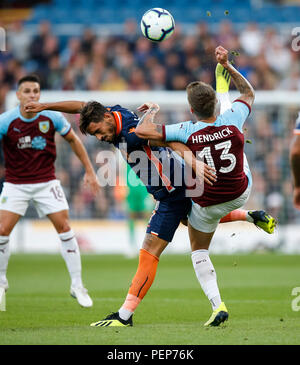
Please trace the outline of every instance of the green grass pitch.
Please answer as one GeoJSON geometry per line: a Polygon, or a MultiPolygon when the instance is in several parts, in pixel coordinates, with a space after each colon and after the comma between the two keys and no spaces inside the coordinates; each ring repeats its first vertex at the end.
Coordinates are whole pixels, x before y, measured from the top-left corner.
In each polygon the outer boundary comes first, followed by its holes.
{"type": "Polygon", "coordinates": [[[300,286],[300,256],[281,255],[277,254],[225,255],[211,256],[218,276],[218,281],[222,297],[229,311],[229,321],[223,326],[216,328],[204,328],[203,324],[211,315],[211,308],[196,279],[189,255],[162,255],[154,284],[135,313],[133,328],[91,328],[89,324],[102,318],[113,311],[117,311],[124,300],[131,280],[136,270],[138,259],[128,259],[118,256],[82,255],[83,279],[94,302],[93,308],[81,308],[69,294],[70,280],[64,263],[60,255],[12,254],[8,270],[9,290],[6,296],[6,312],[0,312],[0,345],[218,345],[222,344],[233,345],[288,345],[300,344],[300,311],[292,311],[292,289],[300,286]]]}

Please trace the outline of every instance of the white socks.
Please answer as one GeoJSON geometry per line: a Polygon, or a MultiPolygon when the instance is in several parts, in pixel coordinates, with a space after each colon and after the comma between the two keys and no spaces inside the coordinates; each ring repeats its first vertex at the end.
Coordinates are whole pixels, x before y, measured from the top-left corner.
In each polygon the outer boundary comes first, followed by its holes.
{"type": "MultiPolygon", "coordinates": [[[[73,231],[71,230],[64,233],[59,234],[61,242],[61,252],[64,259],[71,278],[71,285],[77,287],[83,286],[81,276],[81,260],[79,248],[73,231]]],[[[0,281],[6,282],[6,275],[8,263],[10,255],[9,244],[9,236],[0,236],[0,281]]]]}
{"type": "Polygon", "coordinates": [[[215,270],[208,253],[208,250],[203,249],[199,250],[193,251],[191,256],[196,276],[205,294],[211,303],[213,310],[217,309],[220,305],[222,301],[220,295],[217,283],[217,278],[215,270]]]}
{"type": "Polygon", "coordinates": [[[83,286],[82,282],[81,273],[81,260],[80,253],[77,241],[74,233],[71,229],[70,231],[59,234],[61,242],[61,252],[64,259],[71,278],[71,286],[78,287],[83,286]]]}
{"type": "Polygon", "coordinates": [[[9,244],[9,236],[0,236],[0,281],[6,282],[6,275],[8,263],[10,255],[9,244]]]}
{"type": "Polygon", "coordinates": [[[133,314],[133,312],[129,311],[131,310],[126,309],[123,307],[121,307],[118,312],[121,319],[126,320],[128,320],[133,314]]]}

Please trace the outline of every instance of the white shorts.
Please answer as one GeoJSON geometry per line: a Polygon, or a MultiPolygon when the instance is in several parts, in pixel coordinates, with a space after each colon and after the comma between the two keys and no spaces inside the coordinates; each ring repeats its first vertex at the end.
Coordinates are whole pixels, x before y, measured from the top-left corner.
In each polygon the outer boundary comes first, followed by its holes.
{"type": "Polygon", "coordinates": [[[224,203],[203,207],[198,204],[193,202],[191,211],[188,216],[188,220],[192,227],[202,232],[209,233],[214,232],[218,225],[221,218],[225,216],[229,213],[234,210],[242,207],[247,201],[250,195],[251,189],[249,185],[242,195],[235,199],[224,203]]]}
{"type": "Polygon", "coordinates": [[[192,208],[188,216],[188,220],[192,227],[202,232],[209,233],[214,232],[218,225],[221,218],[225,216],[232,211],[240,208],[246,203],[249,198],[251,190],[252,184],[252,177],[251,173],[245,153],[244,154],[244,171],[248,179],[248,186],[242,195],[235,199],[224,203],[213,205],[206,207],[202,207],[198,204],[192,202],[192,208]]]}
{"type": "Polygon", "coordinates": [[[52,213],[55,213],[64,210],[68,210],[69,206],[59,180],[52,180],[48,182],[33,184],[15,184],[7,182],[3,183],[3,189],[0,198],[0,210],[6,210],[24,216],[28,207],[30,201],[32,201],[40,218],[52,213]]]}
{"type": "Polygon", "coordinates": [[[202,207],[198,204],[193,202],[192,208],[188,216],[188,220],[192,227],[202,232],[209,233],[213,232],[216,230],[221,218],[222,218],[233,210],[241,208],[247,201],[249,198],[251,189],[249,186],[239,197],[231,201],[206,207],[202,207]]]}

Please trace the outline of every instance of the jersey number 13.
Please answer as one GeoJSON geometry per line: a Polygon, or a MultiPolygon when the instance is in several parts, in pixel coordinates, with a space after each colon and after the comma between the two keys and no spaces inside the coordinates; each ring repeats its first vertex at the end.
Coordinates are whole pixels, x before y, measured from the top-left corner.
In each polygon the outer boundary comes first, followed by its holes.
{"type": "MultiPolygon", "coordinates": [[[[215,145],[214,148],[217,150],[222,150],[220,157],[221,160],[228,160],[230,161],[230,165],[226,167],[221,167],[218,172],[224,173],[228,173],[232,171],[235,168],[236,164],[236,158],[234,154],[230,153],[229,152],[230,149],[232,144],[230,140],[220,143],[215,145]]],[[[197,153],[198,158],[202,160],[205,158],[208,165],[212,168],[216,170],[214,161],[211,152],[211,148],[209,145],[208,147],[204,147],[201,151],[197,153]]]]}

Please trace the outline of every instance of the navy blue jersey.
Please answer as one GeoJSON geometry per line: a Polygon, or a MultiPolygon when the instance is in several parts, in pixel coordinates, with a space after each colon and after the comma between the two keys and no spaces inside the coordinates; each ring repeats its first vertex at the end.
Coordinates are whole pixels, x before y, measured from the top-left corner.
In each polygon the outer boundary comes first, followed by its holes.
{"type": "Polygon", "coordinates": [[[184,187],[184,165],[182,159],[175,153],[171,149],[163,147],[154,147],[149,145],[148,140],[139,138],[135,133],[135,129],[139,121],[139,117],[133,112],[118,105],[106,108],[113,113],[117,126],[117,138],[114,144],[121,152],[124,158],[131,167],[146,186],[148,192],[152,194],[155,199],[159,200],[169,195],[169,193],[173,192],[180,187],[184,187]]]}

